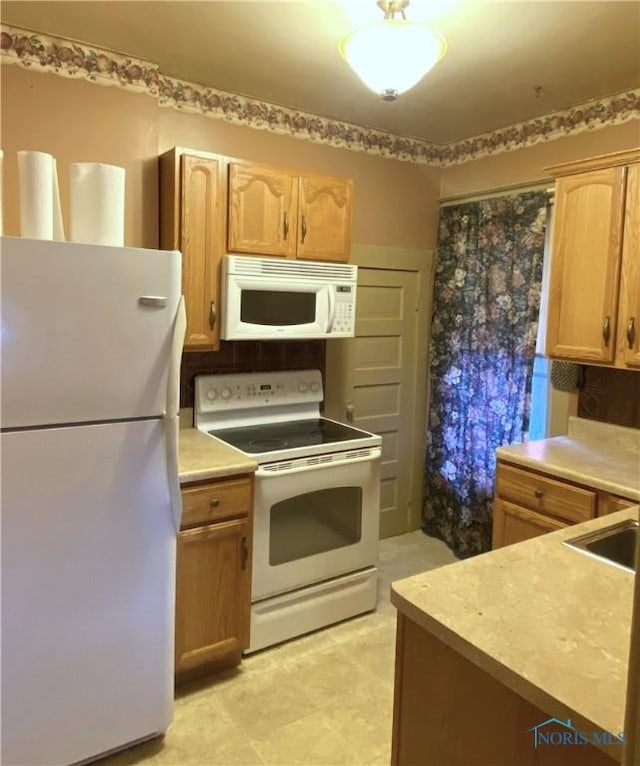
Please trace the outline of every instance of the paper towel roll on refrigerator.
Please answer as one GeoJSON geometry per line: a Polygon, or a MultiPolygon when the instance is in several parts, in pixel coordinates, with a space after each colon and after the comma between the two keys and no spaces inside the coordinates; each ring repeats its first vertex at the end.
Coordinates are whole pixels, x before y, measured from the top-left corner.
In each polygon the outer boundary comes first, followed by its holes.
{"type": "Polygon", "coordinates": [[[47,153],[32,151],[18,151],[18,160],[20,199],[20,233],[22,237],[35,239],[64,241],[64,232],[59,192],[56,159],[47,153]]]}
{"type": "Polygon", "coordinates": [[[70,239],[75,242],[119,246],[124,246],[125,176],[125,168],[99,163],[73,163],[70,168],[70,239]]]}

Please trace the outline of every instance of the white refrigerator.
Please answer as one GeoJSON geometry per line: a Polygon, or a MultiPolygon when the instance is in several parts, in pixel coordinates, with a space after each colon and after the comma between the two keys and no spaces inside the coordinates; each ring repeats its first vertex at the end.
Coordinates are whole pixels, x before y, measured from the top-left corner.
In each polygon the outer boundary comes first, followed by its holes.
{"type": "Polygon", "coordinates": [[[2,238],[0,257],[1,436],[1,761],[8,766],[72,764],[164,732],[172,718],[175,566],[176,538],[181,512],[177,459],[179,368],[185,327],[180,253],[149,250],[2,238]]]}

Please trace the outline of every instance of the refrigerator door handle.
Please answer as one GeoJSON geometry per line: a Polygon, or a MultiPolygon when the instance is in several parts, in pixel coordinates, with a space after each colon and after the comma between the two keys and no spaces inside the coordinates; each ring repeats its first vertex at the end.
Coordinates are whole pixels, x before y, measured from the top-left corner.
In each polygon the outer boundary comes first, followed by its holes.
{"type": "Polygon", "coordinates": [[[179,414],[180,370],[182,353],[186,331],[186,313],[184,296],[181,296],[177,309],[174,323],[171,347],[167,383],[167,387],[166,406],[165,411],[168,416],[174,416],[179,414]]]}
{"type": "Polygon", "coordinates": [[[140,305],[155,308],[164,308],[167,304],[168,298],[164,296],[143,296],[139,297],[138,302],[140,305]]]}
{"type": "Polygon", "coordinates": [[[179,446],[179,401],[180,379],[180,365],[186,329],[186,314],[184,296],[181,296],[177,309],[172,338],[167,383],[167,393],[165,414],[163,419],[164,425],[167,477],[171,508],[176,534],[180,528],[182,512],[182,505],[179,476],[178,454],[179,446]]]}
{"type": "Polygon", "coordinates": [[[182,511],[182,505],[181,490],[179,476],[178,454],[179,434],[179,416],[170,417],[165,415],[163,419],[165,439],[165,444],[167,475],[168,486],[171,510],[176,535],[180,530],[182,511]]]}

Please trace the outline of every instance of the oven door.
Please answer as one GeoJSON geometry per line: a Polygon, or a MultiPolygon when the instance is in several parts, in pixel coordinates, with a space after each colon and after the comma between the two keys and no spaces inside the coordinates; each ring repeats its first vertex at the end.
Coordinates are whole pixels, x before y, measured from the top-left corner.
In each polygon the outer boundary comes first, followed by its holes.
{"type": "Polygon", "coordinates": [[[291,281],[229,275],[225,284],[221,338],[229,340],[249,339],[300,338],[325,337],[331,328],[335,308],[334,285],[312,281],[291,281]]]}
{"type": "Polygon", "coordinates": [[[256,474],[255,487],[252,602],[373,565],[377,562],[379,522],[380,448],[350,452],[260,466],[256,474]]]}

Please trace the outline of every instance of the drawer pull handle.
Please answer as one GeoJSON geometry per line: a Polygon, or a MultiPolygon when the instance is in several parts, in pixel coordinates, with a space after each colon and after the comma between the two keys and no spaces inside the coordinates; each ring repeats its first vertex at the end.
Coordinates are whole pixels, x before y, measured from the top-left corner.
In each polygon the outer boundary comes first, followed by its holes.
{"type": "Polygon", "coordinates": [[[220,500],[218,499],[212,499],[210,502],[210,507],[213,508],[218,508],[220,504],[220,500]]]}
{"type": "Polygon", "coordinates": [[[538,489],[534,490],[534,496],[538,499],[542,499],[544,495],[543,491],[538,489]]]}
{"type": "Polygon", "coordinates": [[[248,560],[248,549],[247,538],[243,536],[242,540],[241,569],[246,569],[248,560]]]}

